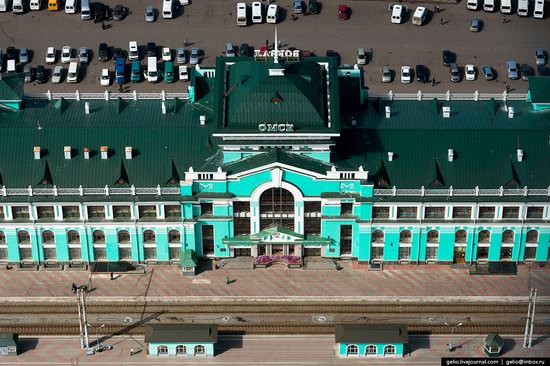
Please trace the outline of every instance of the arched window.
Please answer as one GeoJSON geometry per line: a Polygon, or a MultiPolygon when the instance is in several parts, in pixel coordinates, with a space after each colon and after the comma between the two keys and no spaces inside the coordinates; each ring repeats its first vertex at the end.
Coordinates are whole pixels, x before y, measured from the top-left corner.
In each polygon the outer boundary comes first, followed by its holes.
{"type": "Polygon", "coordinates": [[[180,232],[177,230],[170,230],[168,234],[169,243],[181,243],[181,239],[180,232]]]}
{"type": "Polygon", "coordinates": [[[376,355],[377,353],[377,349],[376,345],[367,345],[366,349],[365,350],[365,354],[368,355],[376,355]]]}
{"type": "Polygon", "coordinates": [[[160,355],[164,355],[168,354],[168,347],[165,345],[159,345],[157,348],[157,354],[160,355]]]}
{"type": "Polygon", "coordinates": [[[20,230],[17,235],[18,239],[18,244],[30,244],[30,236],[28,232],[24,230],[20,230]]]}
{"type": "Polygon", "coordinates": [[[92,235],[93,237],[93,244],[105,244],[105,235],[103,231],[101,230],[95,230],[92,235]]]}
{"type": "Polygon", "coordinates": [[[145,230],[143,233],[143,239],[144,243],[155,243],[156,241],[156,237],[154,231],[150,230],[145,230]]]}
{"type": "Polygon", "coordinates": [[[489,243],[490,241],[490,231],[486,230],[483,230],[479,232],[478,237],[478,243],[489,243]]]}
{"type": "Polygon", "coordinates": [[[376,230],[372,232],[372,242],[375,243],[383,243],[384,241],[384,232],[381,230],[376,230]]]}
{"type": "Polygon", "coordinates": [[[186,347],[183,345],[177,345],[176,348],[176,355],[182,355],[186,354],[186,347]]]}
{"type": "Polygon", "coordinates": [[[358,353],[358,346],[356,345],[348,345],[347,348],[347,355],[357,355],[358,353]]]}
{"type": "Polygon", "coordinates": [[[117,239],[119,244],[129,244],[131,241],[129,232],[126,230],[119,230],[117,234],[117,239]]]}
{"type": "Polygon", "coordinates": [[[455,234],[455,243],[466,243],[467,236],[467,232],[464,230],[457,230],[455,234]]]}
{"type": "Polygon", "coordinates": [[[396,353],[396,349],[395,346],[391,345],[386,345],[384,348],[384,355],[394,355],[396,353]]]}
{"type": "Polygon", "coordinates": [[[538,241],[538,231],[536,230],[529,230],[526,235],[526,242],[529,243],[537,243],[538,241]]]}
{"type": "Polygon", "coordinates": [[[55,244],[55,237],[53,232],[49,230],[46,230],[42,232],[42,243],[45,244],[55,244]]]}
{"type": "Polygon", "coordinates": [[[201,355],[205,354],[205,347],[202,345],[198,345],[194,347],[194,354],[197,355],[201,355]]]}
{"type": "Polygon", "coordinates": [[[74,230],[70,230],[69,232],[68,230],[67,237],[68,243],[73,244],[80,244],[80,237],[79,232],[74,230]]]}
{"type": "Polygon", "coordinates": [[[439,239],[439,232],[436,230],[430,230],[427,234],[427,242],[430,243],[438,243],[439,239]]]}
{"type": "Polygon", "coordinates": [[[402,230],[400,233],[400,242],[411,242],[412,238],[412,235],[410,230],[402,230]]]}
{"type": "Polygon", "coordinates": [[[0,244],[6,244],[6,240],[5,233],[2,231],[0,231],[0,244]]]}
{"type": "Polygon", "coordinates": [[[514,232],[511,230],[505,230],[502,235],[502,242],[505,243],[513,243],[514,241],[514,232]]]}
{"type": "Polygon", "coordinates": [[[273,225],[279,225],[292,230],[295,230],[294,225],[294,217],[295,213],[294,206],[294,198],[291,192],[283,188],[270,188],[263,192],[259,198],[260,212],[260,230],[273,225]]]}

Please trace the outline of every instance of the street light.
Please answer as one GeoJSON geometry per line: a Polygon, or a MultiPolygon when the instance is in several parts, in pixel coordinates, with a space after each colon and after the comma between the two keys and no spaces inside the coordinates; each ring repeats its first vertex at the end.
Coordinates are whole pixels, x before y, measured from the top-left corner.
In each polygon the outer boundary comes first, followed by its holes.
{"type": "Polygon", "coordinates": [[[462,323],[461,323],[456,324],[458,325],[452,326],[445,322],[444,324],[447,326],[451,327],[451,334],[450,343],[448,344],[448,348],[450,352],[452,352],[454,351],[453,340],[454,329],[462,325],[462,323]]]}
{"type": "MultiPolygon", "coordinates": [[[[102,349],[101,348],[99,338],[99,329],[105,327],[105,324],[103,324],[99,326],[94,327],[96,328],[96,346],[95,348],[97,352],[101,352],[102,349]]],[[[87,323],[86,325],[91,328],[93,327],[92,325],[87,323]]]]}

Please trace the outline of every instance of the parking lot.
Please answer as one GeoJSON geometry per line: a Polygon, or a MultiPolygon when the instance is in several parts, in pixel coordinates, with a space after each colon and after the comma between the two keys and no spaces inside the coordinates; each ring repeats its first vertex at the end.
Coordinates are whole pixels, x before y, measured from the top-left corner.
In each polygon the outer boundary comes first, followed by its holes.
{"type": "MultiPolygon", "coordinates": [[[[389,91],[414,92],[418,90],[441,92],[448,90],[459,92],[502,92],[508,84],[516,92],[526,92],[527,82],[520,80],[509,81],[506,75],[506,61],[514,60],[519,64],[527,63],[536,71],[534,49],[538,47],[550,50],[550,19],[521,18],[515,14],[504,16],[499,12],[491,13],[467,11],[465,2],[454,4],[439,4],[441,11],[434,15],[434,4],[404,3],[410,9],[402,24],[390,23],[389,1],[350,1],[346,4],[351,8],[349,20],[341,21],[337,16],[339,0],[320,0],[320,13],[316,15],[300,15],[296,21],[291,21],[292,1],[275,1],[282,9],[277,27],[283,48],[290,47],[311,51],[318,55],[324,55],[328,49],[340,53],[342,63],[354,64],[356,48],[361,47],[367,51],[368,61],[364,68],[366,84],[371,90],[383,92],[389,91]],[[496,81],[486,81],[478,76],[477,80],[451,83],[448,67],[443,66],[441,54],[444,49],[454,51],[463,76],[464,65],[472,63],[477,67],[487,64],[492,66],[497,76],[496,81]],[[399,70],[403,64],[413,66],[424,63],[430,70],[430,80],[435,78],[436,82],[403,84],[399,81],[399,70]],[[410,18],[417,5],[424,5],[431,11],[424,26],[413,25],[410,18]],[[381,83],[381,68],[386,65],[397,74],[392,83],[386,84],[381,83]],[[483,28],[479,33],[469,32],[470,17],[477,17],[483,21],[483,28]]],[[[51,70],[54,66],[45,64],[46,47],[54,46],[59,50],[66,45],[76,48],[85,46],[92,50],[92,63],[81,67],[79,84],[62,83],[55,85],[50,82],[40,85],[35,83],[27,84],[26,92],[55,91],[79,91],[101,92],[107,89],[98,83],[102,67],[114,70],[114,63],[110,61],[103,63],[97,59],[98,43],[105,42],[112,47],[120,47],[127,50],[129,41],[134,40],[139,43],[143,61],[146,43],[152,41],[171,48],[181,47],[185,39],[190,47],[199,47],[206,52],[202,64],[211,65],[222,52],[226,41],[239,45],[245,42],[257,48],[265,44],[266,40],[273,44],[274,25],[268,23],[238,27],[236,23],[236,1],[196,0],[179,11],[174,19],[157,19],[152,23],[145,23],[144,8],[151,3],[158,11],[161,7],[161,0],[103,1],[112,8],[119,3],[129,7],[129,14],[124,21],[106,21],[106,30],[92,21],[82,21],[79,14],[67,14],[63,11],[53,12],[45,8],[19,15],[9,12],[0,14],[0,47],[5,51],[8,46],[25,47],[31,49],[31,62],[33,66],[42,65],[51,70]]],[[[154,84],[144,81],[125,85],[128,90],[185,92],[188,84],[178,81],[170,85],[162,81],[154,84]]],[[[111,84],[109,90],[118,90],[118,86],[111,84]]]]}

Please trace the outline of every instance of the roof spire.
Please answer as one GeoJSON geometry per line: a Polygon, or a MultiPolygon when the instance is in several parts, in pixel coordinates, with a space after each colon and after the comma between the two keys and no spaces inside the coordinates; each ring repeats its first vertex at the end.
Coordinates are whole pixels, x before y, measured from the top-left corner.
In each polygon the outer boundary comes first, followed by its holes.
{"type": "Polygon", "coordinates": [[[275,27],[275,40],[274,49],[275,53],[274,58],[274,63],[277,64],[278,62],[278,40],[277,31],[277,27],[275,27]]]}

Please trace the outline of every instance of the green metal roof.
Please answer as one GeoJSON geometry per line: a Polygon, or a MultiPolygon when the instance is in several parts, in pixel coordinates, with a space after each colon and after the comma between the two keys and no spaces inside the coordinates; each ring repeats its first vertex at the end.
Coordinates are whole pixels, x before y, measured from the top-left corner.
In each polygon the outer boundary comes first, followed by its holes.
{"type": "Polygon", "coordinates": [[[21,101],[23,97],[24,77],[23,73],[5,73],[1,75],[0,82],[0,101],[21,101]]]}
{"type": "Polygon", "coordinates": [[[531,102],[536,103],[550,103],[550,77],[538,76],[530,76],[529,79],[529,94],[531,102]]]}
{"type": "Polygon", "coordinates": [[[198,261],[196,255],[196,254],[192,249],[188,249],[182,252],[181,251],[180,262],[180,267],[195,267],[198,265],[198,261]]]}

